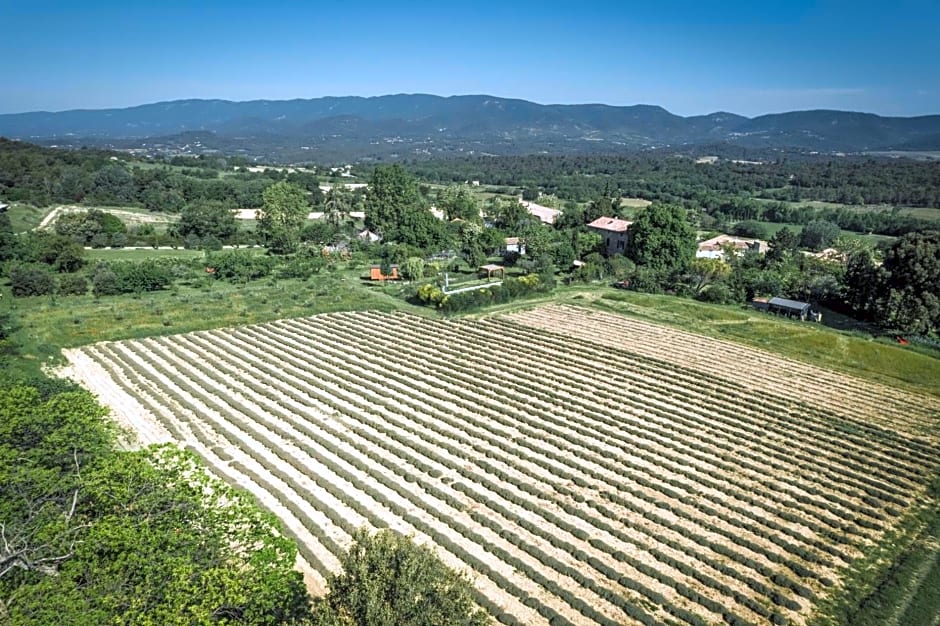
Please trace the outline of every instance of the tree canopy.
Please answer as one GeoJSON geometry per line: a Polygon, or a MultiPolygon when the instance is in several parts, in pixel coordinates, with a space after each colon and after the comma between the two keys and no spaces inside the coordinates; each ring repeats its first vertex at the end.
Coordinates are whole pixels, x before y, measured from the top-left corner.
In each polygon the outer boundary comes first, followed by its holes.
{"type": "Polygon", "coordinates": [[[364,529],[355,533],[353,545],[341,559],[342,572],[330,578],[330,592],[315,608],[317,626],[482,626],[489,623],[486,613],[474,603],[471,583],[467,577],[448,568],[431,549],[414,544],[410,538],[385,530],[371,535],[364,529]]]}
{"type": "Polygon", "coordinates": [[[233,213],[227,204],[220,201],[196,201],[185,206],[181,211],[180,219],[175,228],[176,232],[182,237],[195,236],[201,239],[212,237],[222,242],[231,240],[238,233],[238,224],[233,213]]]}
{"type": "Polygon", "coordinates": [[[695,231],[682,206],[667,204],[653,204],[638,214],[630,228],[630,237],[625,255],[636,263],[652,270],[669,274],[684,270],[689,264],[694,256],[696,245],[695,231]]]}
{"type": "Polygon", "coordinates": [[[288,254],[295,251],[300,241],[300,234],[311,208],[305,193],[301,188],[284,181],[278,181],[263,191],[263,206],[258,223],[258,229],[270,251],[275,254],[288,254]]]}
{"type": "Polygon", "coordinates": [[[896,240],[886,253],[882,268],[885,274],[881,297],[882,301],[881,324],[920,334],[940,333],[940,231],[931,231],[926,233],[911,233],[896,240]]]}
{"type": "Polygon", "coordinates": [[[293,571],[295,547],[280,531],[274,517],[260,511],[249,497],[208,476],[192,455],[167,446],[129,452],[115,448],[114,431],[104,419],[105,411],[90,394],[61,385],[46,397],[33,387],[7,384],[0,389],[0,510],[3,538],[0,544],[0,622],[25,625],[130,623],[147,624],[288,624],[308,615],[308,602],[300,575],[293,571]]]}
{"type": "Polygon", "coordinates": [[[381,233],[387,242],[401,243],[423,249],[440,248],[446,238],[442,223],[433,216],[426,202],[421,196],[415,178],[398,164],[377,167],[372,176],[366,198],[365,213],[365,223],[368,229],[381,233]]]}

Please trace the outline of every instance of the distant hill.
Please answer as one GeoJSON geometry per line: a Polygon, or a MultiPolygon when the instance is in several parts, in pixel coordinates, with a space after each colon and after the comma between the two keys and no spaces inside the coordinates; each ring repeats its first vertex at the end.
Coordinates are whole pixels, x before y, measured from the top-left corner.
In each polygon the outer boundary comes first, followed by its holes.
{"type": "Polygon", "coordinates": [[[575,153],[617,152],[702,146],[735,149],[840,152],[940,150],[940,115],[907,118],[883,117],[872,114],[822,110],[783,113],[750,118],[722,112],[684,118],[652,105],[612,106],[599,104],[543,105],[523,100],[477,95],[445,97],[401,94],[375,97],[331,97],[277,101],[178,100],[120,109],[37,112],[0,115],[0,136],[67,146],[85,145],[167,152],[226,152],[286,160],[309,160],[331,158],[405,157],[466,154],[575,153]]]}

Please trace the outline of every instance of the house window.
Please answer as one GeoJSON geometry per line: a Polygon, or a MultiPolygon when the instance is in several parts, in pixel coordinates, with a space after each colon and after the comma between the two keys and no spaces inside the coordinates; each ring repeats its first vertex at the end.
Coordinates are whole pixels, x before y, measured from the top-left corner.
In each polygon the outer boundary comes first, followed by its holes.
{"type": "Polygon", "coordinates": [[[610,237],[606,238],[606,245],[609,249],[610,246],[610,237]]]}
{"type": "Polygon", "coordinates": [[[619,240],[617,244],[617,249],[619,250],[623,250],[625,242],[623,240],[619,240]]]}

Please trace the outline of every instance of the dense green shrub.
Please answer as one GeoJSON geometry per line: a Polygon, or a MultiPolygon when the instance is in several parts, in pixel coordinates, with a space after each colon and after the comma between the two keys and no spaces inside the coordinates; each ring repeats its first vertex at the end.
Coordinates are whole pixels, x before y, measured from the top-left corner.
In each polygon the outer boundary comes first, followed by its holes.
{"type": "Polygon", "coordinates": [[[62,295],[83,295],[87,293],[88,289],[88,282],[85,277],[77,274],[66,274],[61,276],[59,280],[58,293],[62,295]]]}
{"type": "Polygon", "coordinates": [[[53,293],[55,289],[55,280],[47,268],[36,265],[22,265],[13,265],[9,272],[12,294],[17,297],[44,295],[53,293]]]}
{"type": "Polygon", "coordinates": [[[422,302],[448,312],[465,311],[510,301],[517,298],[532,294],[550,291],[551,287],[540,274],[530,274],[517,278],[506,278],[501,285],[483,285],[479,288],[457,293],[446,294],[439,288],[432,284],[425,284],[417,289],[416,296],[422,302]]]}

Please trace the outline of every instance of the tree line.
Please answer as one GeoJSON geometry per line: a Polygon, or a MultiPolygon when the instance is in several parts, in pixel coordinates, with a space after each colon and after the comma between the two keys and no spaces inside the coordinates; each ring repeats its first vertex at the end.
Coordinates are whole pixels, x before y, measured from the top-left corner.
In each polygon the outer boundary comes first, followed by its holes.
{"type": "Polygon", "coordinates": [[[529,188],[579,202],[588,201],[608,187],[619,191],[620,195],[669,202],[701,199],[710,196],[746,196],[790,202],[823,201],[851,204],[878,204],[921,207],[940,207],[940,169],[934,163],[900,159],[869,159],[855,158],[769,161],[758,164],[721,160],[715,163],[698,163],[691,158],[658,156],[580,155],[531,155],[512,157],[485,157],[407,162],[406,166],[421,179],[439,183],[475,180],[509,188],[529,188]]]}
{"type": "Polygon", "coordinates": [[[190,203],[201,202],[220,202],[231,208],[258,208],[262,206],[264,189],[279,180],[287,180],[303,188],[317,200],[321,195],[318,176],[308,171],[284,172],[272,169],[261,173],[248,172],[243,166],[243,160],[215,158],[178,158],[165,162],[144,163],[120,153],[97,150],[58,150],[0,138],[0,197],[7,202],[22,202],[41,207],[56,203],[139,206],[154,211],[177,212],[190,203]],[[188,163],[183,168],[173,163],[188,163]]]}

